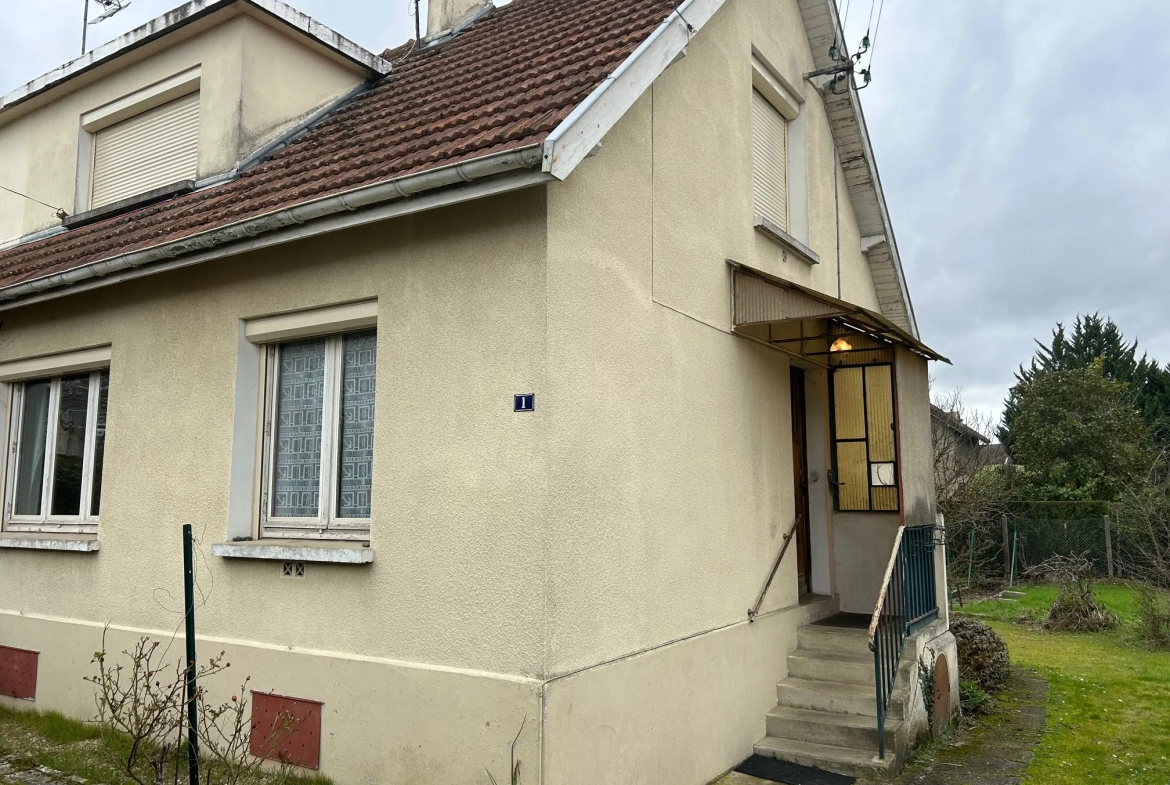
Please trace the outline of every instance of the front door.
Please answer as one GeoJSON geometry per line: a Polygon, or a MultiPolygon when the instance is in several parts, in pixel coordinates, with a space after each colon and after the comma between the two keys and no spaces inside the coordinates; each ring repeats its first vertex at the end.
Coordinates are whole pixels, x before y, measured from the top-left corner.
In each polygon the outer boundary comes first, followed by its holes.
{"type": "Polygon", "coordinates": [[[799,593],[803,595],[811,591],[811,563],[809,513],[809,495],[805,385],[805,375],[803,369],[791,367],[791,386],[793,470],[795,508],[793,514],[800,517],[796,530],[796,543],[798,566],[799,593]]]}

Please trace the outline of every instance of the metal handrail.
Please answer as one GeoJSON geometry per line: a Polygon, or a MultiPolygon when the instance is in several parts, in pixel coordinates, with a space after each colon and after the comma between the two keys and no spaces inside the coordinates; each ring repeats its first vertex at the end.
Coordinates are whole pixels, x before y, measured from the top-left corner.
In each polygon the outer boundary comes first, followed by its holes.
{"type": "Polygon", "coordinates": [[[879,758],[884,758],[885,737],[884,732],[889,703],[906,640],[919,629],[937,617],[938,613],[933,550],[936,544],[933,526],[903,527],[898,530],[868,632],[869,646],[874,655],[879,758]]]}
{"type": "Polygon", "coordinates": [[[905,526],[899,526],[888,563],[883,578],[882,584],[868,630],[868,641],[872,651],[874,644],[875,636],[895,565],[899,557],[905,526]]]}
{"type": "Polygon", "coordinates": [[[756,617],[781,563],[788,548],[795,535],[796,529],[802,519],[802,515],[798,514],[795,518],[791,528],[785,536],[781,549],[772,567],[768,577],[753,607],[748,610],[748,616],[749,622],[753,622],[756,617]]]}

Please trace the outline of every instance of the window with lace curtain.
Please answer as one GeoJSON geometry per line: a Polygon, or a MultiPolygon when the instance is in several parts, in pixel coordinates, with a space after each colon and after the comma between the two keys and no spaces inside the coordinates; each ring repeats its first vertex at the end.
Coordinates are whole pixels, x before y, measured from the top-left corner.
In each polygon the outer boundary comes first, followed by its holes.
{"type": "Polygon", "coordinates": [[[370,531],[377,348],[376,329],[271,344],[267,346],[267,381],[261,522],[261,537],[368,540],[370,531]]]}

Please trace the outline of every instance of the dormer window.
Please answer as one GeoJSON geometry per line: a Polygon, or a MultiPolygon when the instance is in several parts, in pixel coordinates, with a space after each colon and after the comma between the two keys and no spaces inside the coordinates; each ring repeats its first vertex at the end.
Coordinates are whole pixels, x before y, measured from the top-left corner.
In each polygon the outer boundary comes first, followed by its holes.
{"type": "Polygon", "coordinates": [[[84,187],[79,204],[80,211],[90,211],[133,198],[182,181],[195,180],[198,172],[200,116],[199,69],[193,69],[88,113],[82,117],[82,176],[79,180],[84,187]]]}
{"type": "Polygon", "coordinates": [[[99,131],[94,136],[93,172],[90,203],[91,209],[100,207],[180,181],[196,179],[198,164],[199,93],[195,92],[99,131]]]}

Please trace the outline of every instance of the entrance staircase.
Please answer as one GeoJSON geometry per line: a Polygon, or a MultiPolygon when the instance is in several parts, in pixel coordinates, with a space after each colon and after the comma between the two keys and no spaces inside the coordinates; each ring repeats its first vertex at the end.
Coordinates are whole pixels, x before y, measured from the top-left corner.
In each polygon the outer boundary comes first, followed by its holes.
{"type": "Polygon", "coordinates": [[[798,629],[798,648],[788,657],[788,677],[777,684],[777,704],[766,716],[767,736],[755,745],[756,754],[851,776],[884,778],[896,774],[908,745],[903,720],[912,666],[907,657],[900,663],[885,722],[885,759],[878,759],[878,726],[875,699],[875,677],[874,654],[869,650],[867,630],[859,625],[868,619],[839,614],[820,623],[806,624],[798,629]]]}

